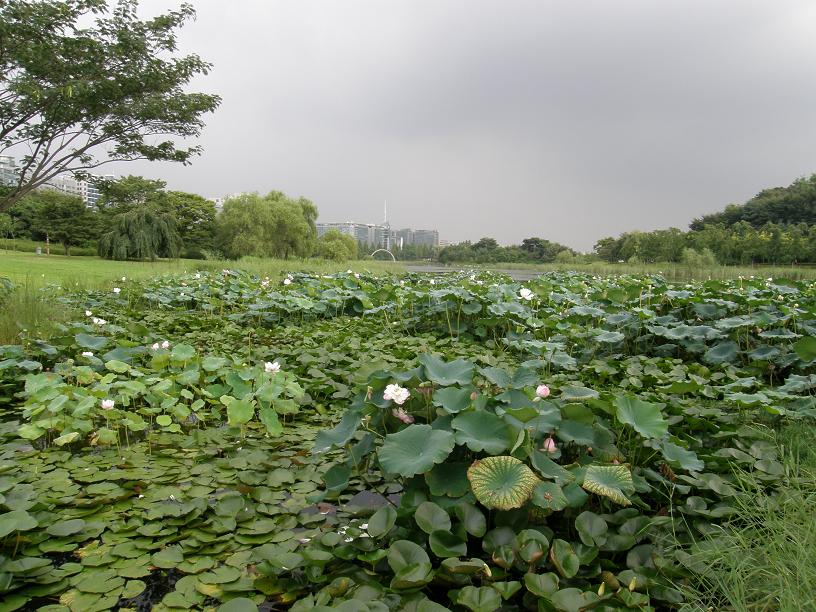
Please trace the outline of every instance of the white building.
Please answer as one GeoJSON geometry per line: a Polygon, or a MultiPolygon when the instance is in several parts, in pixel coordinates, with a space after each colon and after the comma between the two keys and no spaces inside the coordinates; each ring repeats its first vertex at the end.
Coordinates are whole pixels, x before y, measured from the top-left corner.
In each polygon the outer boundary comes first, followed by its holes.
{"type": "Polygon", "coordinates": [[[0,155],[0,185],[15,185],[18,180],[18,171],[15,158],[7,155],[0,155]]]}

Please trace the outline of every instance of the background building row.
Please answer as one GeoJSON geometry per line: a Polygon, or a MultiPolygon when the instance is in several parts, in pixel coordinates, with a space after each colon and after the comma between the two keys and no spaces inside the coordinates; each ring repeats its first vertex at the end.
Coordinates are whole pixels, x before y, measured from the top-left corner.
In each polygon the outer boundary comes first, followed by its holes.
{"type": "MultiPolygon", "coordinates": [[[[96,185],[92,182],[77,179],[69,174],[63,174],[55,177],[42,186],[80,197],[88,207],[95,206],[101,195],[96,185]]],[[[4,155],[0,157],[0,185],[16,185],[19,179],[19,168],[13,156],[4,155]]],[[[95,178],[111,179],[116,177],[111,174],[106,175],[91,175],[95,178]]]]}
{"type": "Polygon", "coordinates": [[[354,237],[360,245],[366,245],[385,249],[403,248],[407,246],[422,246],[437,247],[439,243],[438,230],[422,229],[413,229],[407,228],[393,231],[388,224],[367,224],[352,222],[334,222],[332,223],[316,223],[318,237],[331,230],[336,230],[344,234],[354,237]]]}

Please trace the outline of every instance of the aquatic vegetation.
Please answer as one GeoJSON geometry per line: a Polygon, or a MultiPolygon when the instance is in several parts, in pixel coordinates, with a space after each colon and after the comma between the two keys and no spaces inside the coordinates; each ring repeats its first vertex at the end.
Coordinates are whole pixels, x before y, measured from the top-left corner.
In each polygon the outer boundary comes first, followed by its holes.
{"type": "Polygon", "coordinates": [[[738,525],[746,471],[765,500],[782,494],[784,469],[768,431],[783,422],[812,423],[816,410],[816,283],[763,278],[671,285],[658,276],[603,278],[558,272],[521,284],[491,273],[390,277],[290,273],[278,285],[241,272],[222,270],[123,283],[119,291],[78,291],[53,297],[77,315],[44,341],[32,338],[0,350],[0,610],[210,609],[379,610],[551,610],[681,608],[684,589],[703,576],[698,545],[720,524],[738,525]]]}

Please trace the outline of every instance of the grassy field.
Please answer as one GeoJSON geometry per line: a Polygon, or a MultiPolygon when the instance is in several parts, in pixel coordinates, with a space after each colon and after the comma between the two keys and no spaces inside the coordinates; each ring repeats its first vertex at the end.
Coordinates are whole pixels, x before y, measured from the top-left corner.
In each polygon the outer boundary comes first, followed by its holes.
{"type": "Polygon", "coordinates": [[[34,287],[55,284],[65,287],[91,287],[120,281],[122,276],[132,279],[142,279],[166,274],[181,273],[197,270],[219,270],[225,268],[241,269],[263,276],[277,278],[289,271],[306,271],[318,273],[330,273],[348,269],[359,271],[367,270],[376,273],[401,272],[404,268],[398,263],[375,261],[357,261],[340,263],[317,260],[283,260],[252,258],[245,258],[239,261],[171,260],[160,260],[153,262],[112,261],[90,256],[37,255],[27,252],[0,250],[0,275],[9,278],[16,283],[34,287]]]}

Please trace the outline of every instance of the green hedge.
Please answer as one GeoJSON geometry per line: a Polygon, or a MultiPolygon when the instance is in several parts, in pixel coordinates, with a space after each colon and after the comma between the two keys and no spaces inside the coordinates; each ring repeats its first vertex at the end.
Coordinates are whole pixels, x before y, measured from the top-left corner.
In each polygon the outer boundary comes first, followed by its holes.
{"type": "MultiPolygon", "coordinates": [[[[44,242],[20,239],[0,239],[0,250],[5,250],[34,253],[40,247],[44,255],[46,252],[46,243],[44,242]]],[[[70,248],[70,255],[75,256],[93,256],[97,255],[97,249],[95,244],[87,246],[74,246],[70,248]]],[[[52,242],[50,245],[50,253],[53,255],[63,255],[64,251],[61,244],[52,242]]]]}

